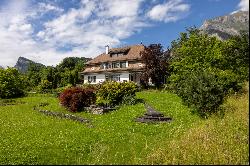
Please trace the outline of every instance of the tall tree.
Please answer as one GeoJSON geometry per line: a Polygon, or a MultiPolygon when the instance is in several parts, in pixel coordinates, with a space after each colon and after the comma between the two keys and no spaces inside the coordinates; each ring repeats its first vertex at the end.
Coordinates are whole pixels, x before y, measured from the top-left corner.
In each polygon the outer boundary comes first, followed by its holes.
{"type": "Polygon", "coordinates": [[[158,88],[163,84],[164,84],[166,80],[165,80],[168,75],[168,63],[170,56],[170,50],[168,49],[164,52],[163,48],[161,44],[152,44],[145,48],[145,49],[142,53],[141,51],[142,60],[145,65],[144,71],[142,75],[142,80],[144,85],[147,86],[148,86],[148,81],[150,77],[151,79],[153,84],[158,88]]]}

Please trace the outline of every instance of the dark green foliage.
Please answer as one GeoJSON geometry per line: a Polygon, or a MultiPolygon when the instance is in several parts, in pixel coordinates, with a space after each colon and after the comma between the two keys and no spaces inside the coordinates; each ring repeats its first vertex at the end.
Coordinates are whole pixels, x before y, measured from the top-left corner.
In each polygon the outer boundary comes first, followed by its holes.
{"type": "Polygon", "coordinates": [[[145,65],[145,67],[141,79],[142,77],[142,84],[147,87],[148,87],[148,81],[150,77],[152,79],[152,83],[158,88],[165,83],[165,80],[168,75],[168,61],[170,57],[170,50],[164,51],[161,45],[162,44],[152,44],[147,47],[145,47],[145,49],[142,53],[141,51],[142,60],[145,65]]]}
{"type": "Polygon", "coordinates": [[[138,101],[135,96],[136,95],[124,95],[121,103],[125,105],[133,105],[137,103],[138,103],[138,101]]]}
{"type": "Polygon", "coordinates": [[[27,73],[25,74],[27,77],[28,83],[29,81],[29,86],[34,88],[35,87],[39,85],[41,81],[42,77],[42,72],[40,71],[44,70],[42,69],[46,67],[42,66],[36,66],[35,64],[31,63],[30,62],[27,73]]]}
{"type": "Polygon", "coordinates": [[[105,105],[114,106],[122,103],[125,96],[130,96],[130,98],[135,96],[135,92],[139,91],[138,90],[138,86],[133,82],[121,82],[123,83],[115,82],[104,82],[98,90],[97,93],[97,99],[96,103],[99,105],[105,105]]]}
{"type": "Polygon", "coordinates": [[[39,91],[46,92],[50,92],[54,89],[71,85],[75,86],[77,84],[81,83],[79,72],[80,72],[84,69],[85,63],[85,62],[90,59],[87,58],[69,57],[63,60],[60,64],[55,67],[49,66],[46,67],[42,66],[35,66],[37,65],[31,63],[29,67],[28,71],[26,75],[28,83],[28,87],[32,87],[34,89],[38,89],[39,91]],[[51,86],[46,87],[44,91],[44,87],[43,88],[45,82],[42,81],[46,80],[51,83],[51,86]],[[49,87],[50,89],[47,89],[48,88],[49,87]]]}
{"type": "Polygon", "coordinates": [[[240,35],[238,36],[234,36],[225,42],[223,46],[222,50],[224,57],[223,65],[221,65],[221,68],[226,69],[230,69],[240,77],[238,78],[244,81],[245,80],[249,80],[249,33],[242,31],[240,35]]]}
{"type": "Polygon", "coordinates": [[[245,36],[235,37],[227,41],[223,41],[219,40],[215,37],[209,37],[208,35],[200,33],[200,31],[194,28],[190,28],[187,33],[181,33],[181,37],[172,43],[172,55],[170,64],[171,74],[168,87],[182,97],[183,101],[187,104],[196,108],[200,114],[208,114],[216,111],[222,103],[225,96],[232,92],[238,92],[242,87],[243,80],[246,80],[246,72],[248,74],[249,64],[245,61],[249,59],[248,42],[245,36]]]}
{"type": "Polygon", "coordinates": [[[5,69],[0,69],[0,98],[12,98],[19,97],[24,95],[24,89],[23,78],[20,73],[19,73],[17,69],[13,68],[9,68],[5,69]]]}
{"type": "Polygon", "coordinates": [[[42,80],[41,82],[37,87],[38,92],[41,93],[47,93],[51,92],[52,86],[52,82],[50,82],[47,80],[42,80]]]}
{"type": "Polygon", "coordinates": [[[176,86],[176,92],[188,106],[190,106],[198,110],[198,113],[203,116],[204,116],[218,110],[219,106],[222,104],[224,97],[227,94],[224,90],[223,84],[221,84],[220,80],[221,78],[210,72],[199,70],[195,70],[197,71],[187,72],[185,75],[181,75],[182,77],[179,81],[176,86]]]}
{"type": "Polygon", "coordinates": [[[90,59],[82,57],[83,58],[75,57],[66,57],[68,58],[64,58],[62,62],[58,65],[58,68],[61,70],[69,69],[70,70],[76,69],[76,68],[81,70],[84,66],[84,65],[87,60],[91,60],[90,59]]]}
{"type": "Polygon", "coordinates": [[[61,104],[72,112],[78,112],[82,110],[83,110],[83,108],[95,103],[96,98],[95,93],[95,89],[89,88],[72,87],[72,88],[65,89],[60,95],[59,98],[61,104]]]}

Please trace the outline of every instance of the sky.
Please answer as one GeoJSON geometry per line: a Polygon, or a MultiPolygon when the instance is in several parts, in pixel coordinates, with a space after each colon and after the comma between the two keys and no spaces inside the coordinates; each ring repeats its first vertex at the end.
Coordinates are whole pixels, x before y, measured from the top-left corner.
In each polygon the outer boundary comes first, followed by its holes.
{"type": "Polygon", "coordinates": [[[180,32],[185,32],[186,28],[193,26],[200,27],[205,20],[220,16],[226,15],[240,10],[245,11],[249,10],[249,0],[0,0],[0,65],[4,67],[8,66],[13,67],[17,61],[18,57],[22,56],[37,62],[47,65],[54,66],[60,63],[66,57],[88,57],[93,58],[101,53],[105,52],[105,46],[108,45],[112,48],[125,46],[143,43],[145,45],[156,43],[160,43],[165,49],[171,46],[171,42],[179,37],[180,32]]]}

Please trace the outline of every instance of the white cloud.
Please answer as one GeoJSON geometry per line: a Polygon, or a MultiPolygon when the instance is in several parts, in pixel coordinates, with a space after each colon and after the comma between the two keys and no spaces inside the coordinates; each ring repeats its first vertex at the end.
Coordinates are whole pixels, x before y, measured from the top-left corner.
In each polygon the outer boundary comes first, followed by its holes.
{"type": "Polygon", "coordinates": [[[44,3],[40,2],[38,5],[38,10],[40,10],[40,12],[47,12],[52,11],[61,13],[65,10],[54,5],[48,3],[44,3]]]}
{"type": "Polygon", "coordinates": [[[243,11],[249,11],[249,0],[240,0],[240,1],[237,6],[236,8],[238,9],[230,13],[231,14],[238,13],[236,12],[243,11]]]}
{"type": "Polygon", "coordinates": [[[249,0],[241,0],[239,4],[238,5],[239,10],[244,11],[249,11],[249,0]]]}
{"type": "Polygon", "coordinates": [[[167,22],[176,21],[184,17],[187,12],[189,11],[191,5],[183,3],[182,0],[169,0],[168,2],[161,4],[159,4],[153,7],[147,14],[148,17],[153,20],[158,21],[162,21],[167,22]]]}
{"type": "MultiPolygon", "coordinates": [[[[105,51],[105,45],[109,44],[112,48],[122,44],[122,40],[127,38],[134,34],[139,32],[143,28],[151,25],[148,20],[142,7],[145,0],[82,0],[77,8],[72,8],[66,11],[51,1],[48,3],[40,3],[36,6],[29,0],[10,0],[7,6],[0,8],[0,65],[5,66],[14,66],[19,56],[23,56],[46,65],[57,65],[63,58],[72,56],[83,57],[94,57],[105,51]],[[50,12],[53,16],[48,19],[44,19],[45,14],[50,12]],[[36,27],[38,22],[40,27],[36,27]]],[[[155,1],[149,5],[155,5],[149,13],[150,18],[155,20],[167,22],[179,20],[181,16],[179,13],[186,13],[189,9],[189,5],[183,3],[180,0],[176,1],[171,0],[165,4],[156,5],[159,1],[155,1]],[[159,9],[160,13],[156,10],[159,9]]]]}

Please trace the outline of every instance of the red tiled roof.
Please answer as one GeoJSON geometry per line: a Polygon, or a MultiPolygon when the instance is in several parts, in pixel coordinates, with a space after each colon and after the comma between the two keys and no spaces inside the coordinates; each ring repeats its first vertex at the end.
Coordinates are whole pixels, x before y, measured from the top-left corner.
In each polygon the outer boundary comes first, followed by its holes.
{"type": "Polygon", "coordinates": [[[103,53],[98,56],[92,60],[87,62],[86,64],[88,65],[101,63],[104,62],[120,61],[123,60],[134,60],[141,59],[140,52],[144,50],[145,48],[145,46],[143,45],[131,45],[133,46],[129,46],[120,48],[116,48],[110,49],[109,54],[107,54],[103,53]],[[110,56],[111,53],[118,53],[120,52],[127,52],[127,54],[123,56],[113,57],[110,56]]]}

